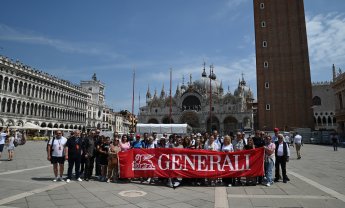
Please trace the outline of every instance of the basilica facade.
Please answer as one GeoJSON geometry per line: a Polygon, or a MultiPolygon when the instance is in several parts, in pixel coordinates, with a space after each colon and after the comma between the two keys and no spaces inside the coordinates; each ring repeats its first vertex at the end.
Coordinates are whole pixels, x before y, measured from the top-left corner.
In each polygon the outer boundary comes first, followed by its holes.
{"type": "Polygon", "coordinates": [[[233,93],[229,90],[224,93],[223,83],[219,82],[211,66],[209,76],[206,72],[204,66],[200,79],[193,81],[191,75],[189,82],[185,85],[183,80],[181,86],[177,85],[175,94],[171,96],[167,95],[163,86],[160,94],[155,90],[152,96],[149,86],[146,95],[146,105],[140,108],[138,119],[138,123],[187,123],[192,127],[195,132],[204,132],[213,130],[217,130],[222,134],[229,134],[236,131],[253,129],[254,123],[254,118],[252,104],[254,100],[253,95],[249,87],[247,86],[243,76],[239,81],[237,87],[233,93]]]}

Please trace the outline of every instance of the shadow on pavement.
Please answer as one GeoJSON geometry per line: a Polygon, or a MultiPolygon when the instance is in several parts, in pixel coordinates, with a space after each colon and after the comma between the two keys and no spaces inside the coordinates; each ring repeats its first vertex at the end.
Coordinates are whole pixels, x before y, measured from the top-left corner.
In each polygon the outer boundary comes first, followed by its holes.
{"type": "Polygon", "coordinates": [[[30,179],[37,181],[50,181],[54,179],[51,177],[33,177],[30,179]]]}

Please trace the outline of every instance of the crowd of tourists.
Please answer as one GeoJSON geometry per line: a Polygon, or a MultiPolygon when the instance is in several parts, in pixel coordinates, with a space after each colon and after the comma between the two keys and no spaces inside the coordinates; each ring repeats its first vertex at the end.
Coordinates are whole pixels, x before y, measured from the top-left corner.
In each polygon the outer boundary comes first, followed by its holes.
{"type": "MultiPolygon", "coordinates": [[[[285,141],[284,135],[279,133],[279,129],[275,128],[273,137],[263,131],[256,131],[254,135],[246,137],[244,133],[238,132],[234,135],[219,136],[217,130],[210,133],[194,133],[186,135],[171,134],[171,135],[164,134],[158,138],[157,133],[131,134],[127,134],[119,135],[116,131],[112,138],[101,135],[99,130],[92,130],[87,133],[77,130],[72,133],[69,138],[65,138],[62,131],[56,131],[54,137],[47,142],[47,159],[53,164],[54,178],[53,182],[62,181],[70,182],[72,179],[72,173],[74,168],[76,181],[82,181],[97,180],[103,182],[125,182],[137,180],[143,183],[162,183],[172,187],[176,184],[203,185],[207,185],[214,186],[220,184],[228,186],[255,185],[262,184],[270,187],[274,182],[281,180],[286,184],[289,179],[286,173],[286,164],[289,160],[290,155],[289,142],[285,141]],[[118,152],[125,151],[134,148],[185,148],[198,150],[199,149],[214,151],[229,152],[234,152],[251,149],[259,148],[263,147],[265,152],[264,159],[264,175],[258,177],[190,179],[186,178],[180,179],[145,178],[131,179],[119,178],[118,152]],[[65,161],[68,162],[67,178],[63,178],[65,161]],[[275,168],[275,176],[273,179],[273,168],[275,168]]],[[[300,145],[302,137],[298,134],[293,137],[296,139],[295,145],[300,145]]],[[[297,152],[298,158],[301,159],[300,152],[297,152]]]]}

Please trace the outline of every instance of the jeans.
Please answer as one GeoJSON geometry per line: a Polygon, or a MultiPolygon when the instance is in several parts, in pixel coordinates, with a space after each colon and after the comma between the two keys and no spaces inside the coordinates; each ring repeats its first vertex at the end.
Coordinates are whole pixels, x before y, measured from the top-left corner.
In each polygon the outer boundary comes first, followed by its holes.
{"type": "Polygon", "coordinates": [[[94,166],[94,159],[96,158],[92,157],[88,157],[87,159],[86,157],[85,164],[85,169],[84,178],[86,179],[90,179],[92,175],[94,166]]]}
{"type": "Polygon", "coordinates": [[[72,157],[68,158],[68,177],[66,178],[71,179],[72,177],[72,171],[75,164],[75,175],[77,180],[80,176],[80,172],[79,171],[80,167],[80,163],[81,157],[77,157],[79,156],[75,157],[72,157]]]}
{"type": "Polygon", "coordinates": [[[265,170],[265,174],[267,182],[268,183],[272,183],[273,181],[273,175],[272,177],[273,173],[274,161],[272,158],[269,158],[265,160],[264,166],[265,170]]]}
{"type": "Polygon", "coordinates": [[[280,168],[281,166],[283,180],[286,180],[288,178],[286,174],[286,157],[284,156],[276,156],[275,169],[275,179],[277,179],[278,181],[279,177],[280,168]]]}

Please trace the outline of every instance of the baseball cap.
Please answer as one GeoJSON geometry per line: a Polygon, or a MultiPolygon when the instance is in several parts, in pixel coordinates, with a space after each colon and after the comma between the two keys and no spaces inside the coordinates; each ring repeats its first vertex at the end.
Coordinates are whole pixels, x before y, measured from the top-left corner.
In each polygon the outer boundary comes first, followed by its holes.
{"type": "Polygon", "coordinates": [[[140,134],[136,134],[136,138],[141,138],[141,135],[140,134]]]}
{"type": "Polygon", "coordinates": [[[279,132],[279,128],[274,128],[274,132],[279,132]]]}

